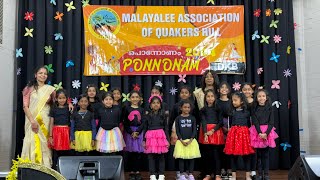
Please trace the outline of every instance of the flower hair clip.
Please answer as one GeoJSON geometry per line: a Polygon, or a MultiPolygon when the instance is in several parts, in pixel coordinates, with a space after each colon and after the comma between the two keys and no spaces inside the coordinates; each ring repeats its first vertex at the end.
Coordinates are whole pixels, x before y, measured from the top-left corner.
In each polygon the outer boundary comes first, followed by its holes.
{"type": "Polygon", "coordinates": [[[153,97],[158,97],[159,98],[161,103],[163,102],[161,101],[163,101],[161,96],[157,95],[152,95],[149,99],[148,101],[149,103],[150,104],[153,97]]]}

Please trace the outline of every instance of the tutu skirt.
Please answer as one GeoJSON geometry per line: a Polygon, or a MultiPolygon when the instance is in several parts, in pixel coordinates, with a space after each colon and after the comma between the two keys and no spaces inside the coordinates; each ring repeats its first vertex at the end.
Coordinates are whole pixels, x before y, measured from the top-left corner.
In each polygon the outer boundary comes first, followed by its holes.
{"type": "Polygon", "coordinates": [[[143,152],[148,154],[151,153],[158,154],[167,153],[169,144],[167,140],[166,136],[162,128],[157,130],[148,130],[145,135],[146,141],[146,148],[143,152]]]}
{"type": "MultiPolygon", "coordinates": [[[[173,156],[177,159],[177,158],[184,159],[189,159],[200,158],[201,156],[198,143],[195,138],[188,146],[184,146],[179,139],[175,145],[173,156]]],[[[190,140],[188,139],[182,141],[187,142],[190,140]]]]}
{"type": "Polygon", "coordinates": [[[250,143],[250,141],[249,128],[245,126],[232,126],[229,132],[228,133],[224,150],[225,154],[230,155],[241,155],[239,156],[252,154],[255,152],[250,143]]]}
{"type": "Polygon", "coordinates": [[[74,150],[78,152],[83,152],[87,151],[88,152],[94,150],[95,148],[91,146],[92,138],[92,131],[76,131],[75,134],[75,145],[73,147],[74,150]]]}
{"type": "Polygon", "coordinates": [[[70,150],[70,128],[67,126],[53,126],[52,131],[53,145],[51,147],[52,149],[57,150],[70,150]]]}
{"type": "Polygon", "coordinates": [[[126,146],[124,141],[123,138],[121,131],[118,127],[116,127],[110,130],[106,130],[101,127],[100,127],[97,134],[96,139],[96,150],[103,153],[110,153],[122,151],[125,146],[126,146]]]}
{"type": "MultiPolygon", "coordinates": [[[[224,144],[225,143],[224,139],[224,135],[222,129],[220,128],[216,131],[210,136],[208,136],[208,142],[205,142],[204,139],[205,138],[204,133],[202,127],[200,127],[199,138],[199,143],[203,144],[220,145],[224,144]]],[[[216,125],[217,124],[207,124],[207,131],[213,130],[216,125]]]]}
{"type": "MultiPolygon", "coordinates": [[[[276,146],[275,139],[279,137],[277,133],[275,132],[275,128],[273,127],[268,136],[266,140],[260,138],[258,133],[255,127],[256,126],[252,126],[248,129],[250,130],[251,144],[254,148],[264,148],[268,147],[275,148],[276,146]]],[[[265,133],[267,131],[268,127],[268,125],[260,125],[260,129],[262,133],[265,133]]]]}
{"type": "MultiPolygon", "coordinates": [[[[124,132],[124,139],[126,146],[124,149],[124,151],[131,152],[136,152],[140,153],[144,152],[144,149],[142,145],[143,139],[143,133],[141,132],[136,140],[131,135],[126,132],[124,132]]],[[[130,126],[131,130],[134,132],[139,128],[135,126],[130,126]]]]}

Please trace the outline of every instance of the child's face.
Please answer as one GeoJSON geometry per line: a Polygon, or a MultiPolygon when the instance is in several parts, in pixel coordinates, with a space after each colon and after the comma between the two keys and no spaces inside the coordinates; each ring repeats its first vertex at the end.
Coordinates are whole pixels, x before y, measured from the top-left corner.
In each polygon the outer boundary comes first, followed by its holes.
{"type": "Polygon", "coordinates": [[[247,99],[248,98],[252,97],[253,91],[253,89],[249,86],[251,85],[244,85],[243,89],[242,87],[242,91],[245,95],[247,99]]]}
{"type": "Polygon", "coordinates": [[[88,98],[86,97],[82,97],[78,102],[78,104],[80,108],[80,109],[85,110],[86,110],[89,104],[88,98]]]}
{"type": "Polygon", "coordinates": [[[209,106],[214,104],[215,100],[215,97],[213,93],[212,92],[208,92],[206,96],[206,102],[207,102],[209,106]]]}
{"type": "Polygon", "coordinates": [[[161,94],[160,91],[157,89],[152,89],[151,92],[151,96],[162,96],[162,92],[161,94]]]}
{"type": "Polygon", "coordinates": [[[189,99],[191,95],[189,91],[187,90],[189,89],[181,89],[180,94],[179,93],[180,98],[184,100],[189,99]]]}
{"type": "Polygon", "coordinates": [[[214,84],[214,79],[212,74],[210,73],[208,73],[205,78],[205,83],[208,87],[208,85],[211,86],[214,84]]]}
{"type": "Polygon", "coordinates": [[[225,84],[224,84],[220,87],[219,92],[221,95],[228,95],[230,91],[227,85],[225,84]]]}
{"type": "Polygon", "coordinates": [[[95,88],[93,87],[89,87],[87,91],[87,94],[89,98],[93,98],[97,95],[95,94],[97,93],[95,88]]]}
{"type": "Polygon", "coordinates": [[[160,101],[158,100],[160,99],[155,99],[151,102],[151,106],[150,104],[152,110],[154,111],[158,111],[160,109],[161,105],[160,101]]]}
{"type": "Polygon", "coordinates": [[[265,105],[267,98],[266,93],[262,91],[258,92],[257,96],[257,100],[260,106],[261,105],[265,105]]]}
{"type": "Polygon", "coordinates": [[[140,94],[134,93],[130,96],[130,98],[131,104],[134,105],[138,106],[141,99],[139,95],[140,94]]]}
{"type": "Polygon", "coordinates": [[[237,108],[241,107],[241,106],[243,102],[241,102],[241,100],[239,96],[235,95],[233,95],[232,98],[232,103],[235,108],[237,108]]]}
{"type": "Polygon", "coordinates": [[[119,101],[121,98],[121,94],[119,90],[115,90],[111,93],[113,93],[114,101],[119,101]]]}
{"type": "Polygon", "coordinates": [[[112,97],[108,96],[107,96],[103,99],[103,103],[105,107],[112,107],[114,101],[112,97]]]}
{"type": "Polygon", "coordinates": [[[57,98],[57,99],[59,106],[64,106],[66,103],[67,99],[65,94],[64,93],[60,93],[57,98]]]}
{"type": "Polygon", "coordinates": [[[184,103],[181,107],[181,112],[184,114],[189,114],[191,109],[191,107],[189,103],[184,103]]]}

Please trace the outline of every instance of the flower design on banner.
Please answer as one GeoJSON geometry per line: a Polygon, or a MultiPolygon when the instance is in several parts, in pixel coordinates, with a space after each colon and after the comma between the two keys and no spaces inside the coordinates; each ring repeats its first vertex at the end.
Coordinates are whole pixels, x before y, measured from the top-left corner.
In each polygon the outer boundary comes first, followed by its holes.
{"type": "Polygon", "coordinates": [[[232,88],[236,91],[240,90],[241,86],[242,85],[238,82],[236,82],[234,83],[232,88]]]}
{"type": "Polygon", "coordinates": [[[58,40],[63,40],[63,37],[61,33],[56,33],[54,34],[56,42],[58,40]]]}
{"type": "Polygon", "coordinates": [[[254,16],[256,17],[260,17],[261,11],[260,9],[256,9],[255,11],[254,9],[254,16]]]}
{"type": "Polygon", "coordinates": [[[137,83],[133,85],[133,90],[138,91],[140,91],[140,88],[139,83],[138,85],[137,83]]]}
{"type": "Polygon", "coordinates": [[[178,75],[179,77],[178,82],[181,82],[186,83],[185,77],[186,79],[186,74],[180,75],[182,74],[178,75]]]}
{"type": "Polygon", "coordinates": [[[130,97],[129,99],[130,93],[124,94],[126,93],[122,93],[122,98],[123,96],[122,102],[129,101],[130,101],[130,97]]]}
{"type": "Polygon", "coordinates": [[[280,104],[282,103],[278,101],[274,101],[272,104],[272,106],[277,106],[275,107],[279,109],[282,104],[280,104]]]}
{"type": "Polygon", "coordinates": [[[16,58],[23,57],[22,48],[18,48],[20,49],[16,49],[16,58]]]}
{"type": "Polygon", "coordinates": [[[257,73],[258,75],[262,74],[263,70],[263,68],[261,67],[257,69],[257,73]]]}
{"type": "Polygon", "coordinates": [[[44,49],[46,54],[51,54],[53,51],[52,47],[49,45],[50,46],[45,46],[44,49]]]}
{"type": "Polygon", "coordinates": [[[66,62],[66,66],[67,68],[70,67],[74,66],[74,64],[73,60],[69,60],[66,62]]]}
{"type": "Polygon", "coordinates": [[[213,6],[215,4],[214,0],[208,0],[207,3],[207,4],[211,3],[213,6]]]}
{"type": "Polygon", "coordinates": [[[172,87],[169,92],[171,95],[175,95],[178,91],[178,89],[174,87],[172,87]]]}
{"type": "Polygon", "coordinates": [[[292,73],[291,74],[291,69],[287,68],[289,69],[286,69],[283,71],[284,75],[286,78],[291,77],[292,73]]]}
{"type": "Polygon", "coordinates": [[[62,84],[62,82],[57,83],[59,84],[54,84],[55,90],[63,89],[62,84]]]}
{"type": "Polygon", "coordinates": [[[282,146],[283,146],[283,151],[286,151],[287,149],[293,147],[287,142],[279,144],[282,146]]]}
{"type": "Polygon", "coordinates": [[[277,28],[278,26],[277,25],[279,22],[279,20],[275,20],[277,21],[272,20],[272,22],[271,22],[269,27],[272,28],[272,27],[277,28]]]}
{"type": "Polygon", "coordinates": [[[109,86],[110,85],[106,83],[106,84],[103,82],[101,82],[101,85],[100,90],[105,90],[103,91],[108,92],[108,89],[107,89],[109,86]]]}
{"type": "Polygon", "coordinates": [[[26,34],[25,32],[24,36],[31,36],[29,37],[33,38],[33,34],[32,34],[34,30],[33,28],[29,29],[30,28],[25,27],[26,34]]]}
{"type": "Polygon", "coordinates": [[[260,39],[260,34],[259,36],[258,31],[257,29],[254,33],[253,35],[252,33],[252,40],[259,39],[260,39]]]}
{"type": "Polygon", "coordinates": [[[274,42],[276,43],[280,43],[282,41],[282,37],[279,35],[275,35],[273,38],[274,42]]]}
{"type": "Polygon", "coordinates": [[[280,8],[278,8],[274,10],[275,15],[279,15],[282,14],[282,9],[280,8]]]}
{"type": "Polygon", "coordinates": [[[72,104],[75,105],[78,103],[78,99],[76,97],[72,99],[72,104]]]}
{"type": "Polygon", "coordinates": [[[163,85],[161,81],[159,80],[158,79],[155,83],[156,86],[162,87],[163,85]]]}
{"type": "Polygon", "coordinates": [[[47,64],[49,65],[45,65],[46,70],[47,68],[48,73],[53,73],[54,71],[52,67],[52,64],[47,64]]]}
{"type": "Polygon", "coordinates": [[[84,0],[80,1],[82,2],[82,7],[88,6],[90,1],[91,0],[84,0]]]}
{"type": "Polygon", "coordinates": [[[68,12],[72,10],[76,9],[74,5],[73,6],[73,1],[69,2],[71,3],[65,3],[65,5],[67,8],[67,10],[68,12]]]}
{"type": "Polygon", "coordinates": [[[280,89],[280,85],[278,84],[280,84],[280,80],[272,80],[272,84],[271,89],[280,89]]]}
{"type": "Polygon", "coordinates": [[[54,5],[56,5],[56,0],[50,0],[50,3],[54,5]]]}
{"type": "Polygon", "coordinates": [[[72,80],[72,86],[75,90],[76,89],[80,88],[81,84],[82,83],[78,80],[74,80],[73,82],[72,80]]]}
{"type": "Polygon", "coordinates": [[[260,43],[264,43],[269,44],[269,40],[270,36],[261,35],[262,39],[261,39],[260,43]]]}
{"type": "Polygon", "coordinates": [[[57,10],[56,15],[54,18],[56,20],[62,21],[62,17],[64,16],[64,13],[61,13],[58,11],[57,10]]]}
{"type": "Polygon", "coordinates": [[[287,54],[290,54],[291,52],[291,46],[287,46],[287,54]]]}
{"type": "Polygon", "coordinates": [[[273,51],[272,56],[270,59],[270,60],[276,62],[277,64],[279,60],[277,59],[281,56],[280,55],[276,55],[273,51]]]}
{"type": "Polygon", "coordinates": [[[21,73],[21,68],[18,68],[17,71],[17,75],[18,77],[21,73]]]}
{"type": "Polygon", "coordinates": [[[28,21],[32,21],[33,19],[34,13],[32,12],[26,12],[25,15],[24,19],[28,21]]]}
{"type": "Polygon", "coordinates": [[[266,12],[266,16],[271,16],[271,9],[267,9],[266,12]]]}

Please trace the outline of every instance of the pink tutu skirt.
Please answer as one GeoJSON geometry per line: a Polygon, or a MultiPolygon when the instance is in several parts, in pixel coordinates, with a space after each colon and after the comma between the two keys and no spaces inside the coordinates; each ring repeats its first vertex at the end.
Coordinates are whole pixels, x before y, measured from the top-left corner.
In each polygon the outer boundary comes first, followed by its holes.
{"type": "MultiPolygon", "coordinates": [[[[256,129],[255,126],[251,126],[249,130],[250,130],[251,142],[251,146],[255,148],[267,148],[265,147],[275,148],[276,146],[275,139],[279,137],[277,133],[276,134],[275,129],[274,126],[268,135],[266,140],[260,138],[259,135],[259,134],[256,129]]],[[[260,125],[261,132],[264,133],[267,131],[268,127],[268,125],[260,125]]]]}
{"type": "Polygon", "coordinates": [[[145,135],[146,139],[146,148],[144,151],[144,153],[148,153],[146,154],[153,153],[158,154],[167,153],[169,144],[163,129],[160,129],[156,130],[148,130],[145,135]]]}

